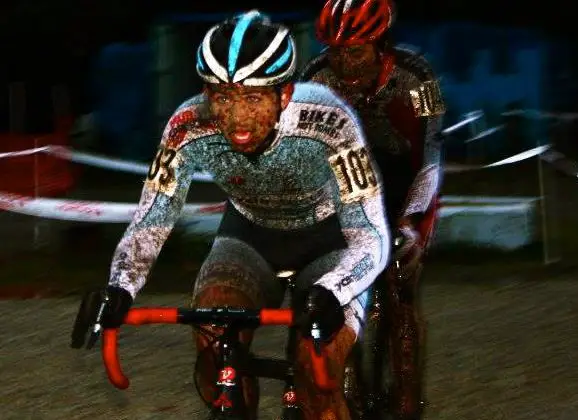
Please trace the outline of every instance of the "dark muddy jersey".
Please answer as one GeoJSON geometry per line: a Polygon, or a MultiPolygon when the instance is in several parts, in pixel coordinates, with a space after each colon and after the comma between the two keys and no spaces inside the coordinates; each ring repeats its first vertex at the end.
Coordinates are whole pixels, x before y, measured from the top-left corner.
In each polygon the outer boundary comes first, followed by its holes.
{"type": "Polygon", "coordinates": [[[441,182],[441,144],[440,131],[445,108],[438,81],[429,64],[423,56],[407,48],[395,47],[382,57],[382,70],[376,88],[370,95],[359,93],[351,89],[330,69],[327,56],[323,53],[311,61],[302,72],[301,79],[317,82],[329,87],[352,106],[358,113],[374,157],[382,172],[387,191],[386,198],[388,204],[387,213],[394,219],[402,215],[426,214],[425,222],[421,229],[423,234],[432,230],[433,216],[441,182]]]}

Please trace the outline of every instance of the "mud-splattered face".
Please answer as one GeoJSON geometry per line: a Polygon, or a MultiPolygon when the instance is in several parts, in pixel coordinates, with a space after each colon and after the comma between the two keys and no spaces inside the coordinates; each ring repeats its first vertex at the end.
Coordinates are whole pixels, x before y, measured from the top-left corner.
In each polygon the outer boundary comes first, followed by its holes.
{"type": "Polygon", "coordinates": [[[352,88],[362,91],[366,90],[373,86],[380,72],[379,54],[377,48],[372,44],[366,44],[362,45],[358,45],[339,47],[330,47],[328,53],[329,64],[334,73],[340,78],[342,82],[352,88]]]}
{"type": "Polygon", "coordinates": [[[250,153],[257,150],[274,128],[278,120],[280,112],[285,108],[290,100],[294,85],[285,85],[280,92],[273,87],[255,87],[236,84],[207,85],[207,93],[212,114],[224,136],[231,142],[233,149],[243,153],[250,153]]]}

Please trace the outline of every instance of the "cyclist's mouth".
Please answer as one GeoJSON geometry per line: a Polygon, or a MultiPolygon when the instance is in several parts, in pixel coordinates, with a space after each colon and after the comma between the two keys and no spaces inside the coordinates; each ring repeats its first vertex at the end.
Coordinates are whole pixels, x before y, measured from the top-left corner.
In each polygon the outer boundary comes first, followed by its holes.
{"type": "Polygon", "coordinates": [[[249,131],[243,131],[239,130],[232,133],[230,137],[231,137],[232,142],[237,145],[245,145],[251,142],[253,137],[251,132],[249,131]]]}

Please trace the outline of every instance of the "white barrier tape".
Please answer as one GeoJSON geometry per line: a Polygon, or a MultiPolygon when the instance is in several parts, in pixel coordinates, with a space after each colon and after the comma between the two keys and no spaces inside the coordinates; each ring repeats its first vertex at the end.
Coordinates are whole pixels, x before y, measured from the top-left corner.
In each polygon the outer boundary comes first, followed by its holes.
{"type": "Polygon", "coordinates": [[[485,165],[484,168],[487,168],[499,166],[506,165],[519,162],[542,154],[551,148],[551,145],[543,145],[517,154],[515,155],[488,165],[485,165]]]}
{"type": "MultiPolygon", "coordinates": [[[[114,158],[105,157],[76,151],[64,146],[49,145],[44,147],[4,153],[0,154],[0,158],[16,157],[38,153],[45,153],[74,162],[102,168],[126,172],[141,175],[147,175],[149,169],[148,165],[136,162],[126,161],[114,158]]],[[[213,178],[208,174],[200,172],[194,174],[193,181],[204,182],[213,182],[213,178]]]]}
{"type": "Polygon", "coordinates": [[[105,157],[99,157],[99,156],[71,150],[67,148],[54,146],[47,150],[49,154],[77,163],[86,164],[86,165],[121,171],[141,175],[145,175],[148,173],[149,167],[144,164],[105,157]]]}
{"type": "Polygon", "coordinates": [[[463,120],[457,123],[452,126],[446,128],[441,131],[441,134],[446,135],[466,125],[471,122],[475,121],[479,119],[483,116],[483,112],[481,111],[474,111],[470,113],[469,112],[470,116],[463,120]]]}
{"type": "Polygon", "coordinates": [[[458,173],[489,168],[511,164],[532,158],[533,157],[541,155],[551,149],[551,145],[543,145],[517,154],[507,158],[492,163],[487,165],[469,165],[450,163],[445,164],[443,169],[445,173],[458,173]]]}
{"type": "Polygon", "coordinates": [[[473,137],[464,141],[466,144],[471,142],[485,138],[505,128],[505,126],[504,125],[500,125],[485,130],[473,137]]]}
{"type": "Polygon", "coordinates": [[[539,119],[554,119],[563,120],[567,121],[578,120],[578,113],[556,113],[546,112],[535,110],[512,110],[501,113],[502,116],[525,116],[534,118],[539,119]]]}
{"type": "Polygon", "coordinates": [[[52,146],[45,146],[43,147],[42,147],[13,152],[0,153],[0,158],[14,157],[30,155],[42,152],[45,152],[49,150],[52,146]]]}
{"type": "MultiPolygon", "coordinates": [[[[46,147],[6,153],[1,154],[0,158],[28,155],[40,152],[47,152],[58,157],[81,163],[138,174],[148,174],[148,167],[142,164],[115,159],[100,157],[80,152],[75,152],[65,147],[59,146],[46,146],[46,147]]],[[[444,172],[449,173],[457,173],[494,167],[513,163],[530,158],[543,153],[551,147],[550,145],[537,147],[497,162],[487,165],[469,165],[450,163],[444,164],[444,172]]],[[[209,174],[203,173],[196,173],[193,178],[194,181],[208,182],[212,182],[212,178],[209,174]]],[[[566,169],[562,169],[566,173],[575,176],[578,172],[577,170],[567,168],[574,168],[570,162],[562,154],[555,152],[569,162],[565,162],[566,169]]],[[[550,157],[544,160],[550,163],[561,158],[550,157]]]]}
{"type": "MultiPolygon", "coordinates": [[[[74,162],[102,168],[116,170],[141,175],[147,175],[149,170],[149,165],[128,161],[75,151],[71,149],[56,146],[49,149],[48,153],[74,162]]],[[[205,173],[195,173],[193,177],[193,181],[208,182],[212,182],[213,180],[211,176],[205,173]]]]}
{"type": "Polygon", "coordinates": [[[466,196],[446,195],[440,197],[440,203],[444,206],[455,206],[456,204],[479,205],[485,205],[489,204],[496,205],[507,205],[518,204],[529,205],[541,199],[539,197],[525,196],[518,196],[514,197],[508,196],[466,196]]]}
{"type": "MultiPolygon", "coordinates": [[[[91,201],[36,198],[14,194],[0,193],[0,209],[32,216],[53,219],[73,221],[109,223],[126,223],[130,222],[137,208],[137,204],[123,203],[97,202],[91,201]]],[[[202,203],[185,205],[181,214],[181,219],[190,219],[201,220],[207,217],[221,214],[224,210],[225,202],[219,203],[202,203]]]]}
{"type": "MultiPolygon", "coordinates": [[[[62,146],[50,145],[44,147],[0,154],[0,158],[4,158],[28,155],[41,152],[74,162],[91,166],[120,171],[140,175],[147,175],[149,169],[149,165],[137,162],[128,161],[76,151],[70,148],[62,146]]],[[[450,127],[442,130],[441,134],[446,135],[482,117],[484,112],[478,110],[469,113],[467,118],[450,127]]],[[[193,175],[193,181],[202,182],[213,182],[212,176],[203,172],[198,172],[193,175]]]]}
{"type": "Polygon", "coordinates": [[[446,207],[442,206],[439,210],[439,216],[440,218],[453,216],[459,214],[467,213],[468,214],[507,214],[515,212],[520,212],[525,210],[528,208],[528,204],[524,203],[519,203],[517,204],[503,204],[481,205],[474,205],[476,204],[457,206],[448,206],[446,207]]]}
{"type": "MultiPolygon", "coordinates": [[[[64,200],[36,198],[13,194],[0,193],[0,209],[22,214],[50,219],[83,222],[114,223],[129,223],[132,219],[138,204],[97,202],[77,200],[64,200]]],[[[450,217],[461,213],[474,214],[508,214],[514,211],[520,212],[528,208],[528,204],[536,199],[525,199],[521,198],[518,202],[513,199],[505,201],[501,198],[487,198],[479,197],[478,201],[472,200],[472,197],[467,197],[467,203],[463,197],[455,197],[450,196],[441,198],[443,203],[439,213],[440,218],[450,217]],[[458,203],[463,205],[457,205],[452,203],[458,203]]],[[[214,236],[220,224],[226,203],[222,203],[196,204],[185,205],[179,219],[178,224],[185,227],[189,233],[214,236]]]]}

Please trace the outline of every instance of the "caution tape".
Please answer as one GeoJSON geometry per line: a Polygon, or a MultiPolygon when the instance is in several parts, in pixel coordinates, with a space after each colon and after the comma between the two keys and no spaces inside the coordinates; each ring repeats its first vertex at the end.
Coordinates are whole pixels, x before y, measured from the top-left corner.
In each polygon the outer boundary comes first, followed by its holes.
{"type": "Polygon", "coordinates": [[[569,121],[578,120],[578,113],[557,113],[547,112],[536,110],[524,109],[526,110],[512,110],[501,113],[502,116],[523,116],[532,118],[537,119],[551,119],[565,121],[569,121]]]}
{"type": "MultiPolygon", "coordinates": [[[[127,223],[131,221],[138,206],[137,204],[75,200],[36,198],[16,194],[0,193],[0,209],[26,215],[51,219],[87,222],[112,223],[127,223]]],[[[220,216],[224,210],[225,202],[219,203],[201,203],[184,205],[180,218],[189,220],[202,221],[215,216],[220,216]]]]}
{"type": "MultiPolygon", "coordinates": [[[[105,157],[75,151],[67,147],[51,145],[39,148],[4,153],[0,154],[0,158],[14,157],[34,154],[35,153],[47,153],[61,158],[88,165],[142,175],[148,174],[148,166],[140,163],[105,157]]],[[[486,165],[469,165],[453,163],[446,163],[443,170],[447,173],[458,173],[484,169],[514,163],[540,155],[543,160],[554,165],[568,175],[575,176],[578,174],[578,164],[566,158],[563,154],[551,149],[551,145],[544,145],[520,153],[502,160],[486,165]]],[[[193,181],[206,182],[212,182],[213,178],[210,174],[199,172],[194,175],[193,181]]],[[[476,137],[480,138],[489,134],[490,128],[476,137]]]]}
{"type": "Polygon", "coordinates": [[[479,119],[483,117],[483,111],[477,110],[478,111],[473,111],[469,113],[468,112],[468,117],[451,126],[441,130],[441,134],[443,135],[447,135],[466,125],[479,119]]]}
{"type": "MultiPolygon", "coordinates": [[[[0,158],[6,158],[22,156],[38,153],[44,153],[77,163],[113,170],[140,175],[147,175],[150,166],[137,162],[129,161],[76,151],[65,146],[49,145],[44,147],[4,153],[0,154],[0,158]]],[[[209,174],[202,172],[198,172],[193,175],[193,181],[202,182],[212,182],[213,178],[209,174]]]]}
{"type": "MultiPolygon", "coordinates": [[[[55,220],[81,222],[104,223],[130,223],[138,206],[138,204],[40,198],[35,198],[14,194],[0,193],[0,209],[25,215],[55,220]]],[[[442,219],[464,213],[473,214],[497,214],[526,211],[530,202],[536,199],[517,200],[491,197],[472,197],[461,197],[445,196],[441,198],[442,205],[438,215],[442,219]]],[[[189,204],[184,206],[179,218],[177,224],[187,229],[188,233],[214,236],[218,230],[225,208],[225,202],[207,203],[189,204]]]]}
{"type": "MultiPolygon", "coordinates": [[[[137,162],[130,161],[77,151],[65,146],[49,145],[43,147],[32,149],[3,153],[0,154],[0,158],[6,158],[22,156],[38,153],[44,153],[77,163],[107,169],[140,175],[147,175],[149,169],[149,165],[137,162]]],[[[456,130],[482,117],[483,111],[474,111],[468,114],[468,117],[452,126],[442,130],[442,135],[447,135],[456,130]]],[[[213,178],[210,174],[203,172],[198,172],[193,175],[192,180],[198,182],[213,182],[213,178]]]]}
{"type": "MultiPolygon", "coordinates": [[[[449,173],[456,173],[465,172],[490,168],[512,164],[538,156],[550,151],[552,145],[543,145],[522,152],[504,159],[485,165],[469,165],[450,163],[444,165],[444,172],[449,173]]],[[[554,151],[554,153],[562,154],[554,151]]]]}
{"type": "Polygon", "coordinates": [[[45,146],[43,147],[42,147],[13,152],[1,153],[0,154],[0,158],[17,157],[30,155],[42,152],[46,152],[52,147],[56,147],[54,146],[45,146]]]}
{"type": "MultiPolygon", "coordinates": [[[[36,153],[45,153],[77,163],[108,169],[141,175],[146,175],[149,169],[148,165],[137,162],[124,160],[76,151],[68,147],[53,145],[32,149],[4,153],[0,153],[0,158],[5,158],[29,155],[36,153]]],[[[574,176],[578,175],[578,164],[568,159],[562,154],[551,149],[550,145],[540,146],[488,165],[469,165],[450,163],[444,164],[444,172],[449,173],[457,173],[484,169],[518,162],[539,155],[545,161],[552,164],[567,175],[574,176]]],[[[565,120],[578,119],[578,114],[555,114],[532,110],[514,110],[502,113],[503,116],[522,115],[538,118],[559,118],[565,120]]],[[[469,112],[467,118],[441,131],[442,135],[447,135],[464,126],[483,117],[483,110],[469,112]]],[[[464,142],[468,143],[482,139],[504,129],[504,124],[487,129],[464,142]]],[[[213,182],[213,178],[210,174],[203,172],[198,172],[193,175],[193,181],[202,182],[213,182]]]]}
{"type": "Polygon", "coordinates": [[[446,163],[444,166],[444,173],[460,173],[480,170],[508,165],[520,162],[534,157],[538,157],[558,171],[568,176],[578,178],[578,163],[552,148],[552,145],[544,145],[530,149],[509,157],[493,163],[485,165],[471,165],[452,163],[446,163]]]}

